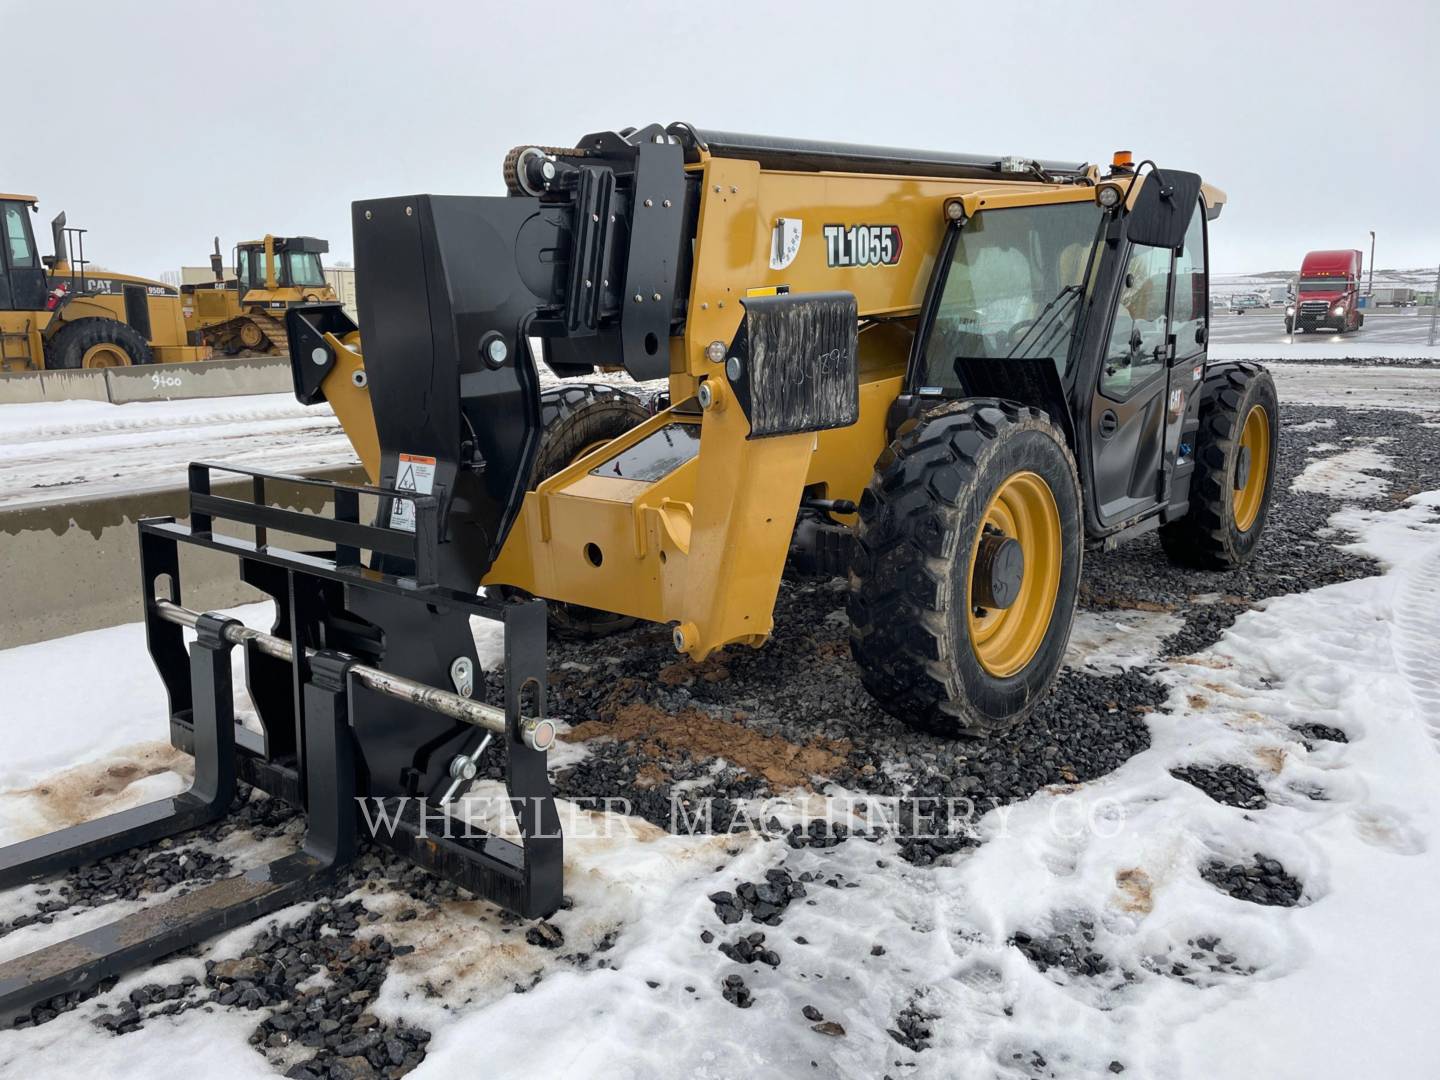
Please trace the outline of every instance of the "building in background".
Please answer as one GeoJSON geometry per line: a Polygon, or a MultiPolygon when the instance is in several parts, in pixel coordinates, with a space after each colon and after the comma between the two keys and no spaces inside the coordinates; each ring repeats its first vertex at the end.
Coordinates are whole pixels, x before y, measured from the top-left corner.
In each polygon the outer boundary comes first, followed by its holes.
{"type": "MultiPolygon", "coordinates": [[[[355,272],[353,267],[347,265],[325,266],[324,273],[327,281],[348,314],[358,323],[358,310],[356,306],[355,272]]],[[[207,284],[214,281],[214,275],[210,266],[182,266],[177,277],[171,272],[162,275],[163,280],[178,286],[207,284]]],[[[227,279],[233,279],[235,275],[234,267],[225,266],[222,271],[227,279]]]]}

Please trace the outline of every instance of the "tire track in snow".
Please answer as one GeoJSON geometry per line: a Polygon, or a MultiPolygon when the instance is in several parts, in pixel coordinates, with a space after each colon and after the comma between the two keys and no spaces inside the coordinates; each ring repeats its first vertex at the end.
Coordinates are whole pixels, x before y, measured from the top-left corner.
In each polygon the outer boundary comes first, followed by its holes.
{"type": "Polygon", "coordinates": [[[1395,649],[1397,663],[1413,695],[1419,712],[1440,751],[1440,678],[1435,665],[1436,642],[1440,640],[1440,549],[1415,560],[1404,572],[1395,603],[1396,644],[1395,649]]]}

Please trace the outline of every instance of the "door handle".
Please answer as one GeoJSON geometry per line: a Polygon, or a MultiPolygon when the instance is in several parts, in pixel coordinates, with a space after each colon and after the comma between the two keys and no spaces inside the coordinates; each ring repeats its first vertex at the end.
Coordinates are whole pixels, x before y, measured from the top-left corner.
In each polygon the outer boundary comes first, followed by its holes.
{"type": "Polygon", "coordinates": [[[1112,410],[1107,409],[1102,414],[1099,420],[1098,431],[1101,438],[1107,439],[1115,434],[1118,427],[1118,415],[1112,410]]]}

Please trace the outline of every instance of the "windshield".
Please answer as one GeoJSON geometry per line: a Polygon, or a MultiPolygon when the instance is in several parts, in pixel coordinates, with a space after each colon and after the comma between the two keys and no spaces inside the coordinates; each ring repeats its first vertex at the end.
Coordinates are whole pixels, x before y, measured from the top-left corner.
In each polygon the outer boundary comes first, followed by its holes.
{"type": "Polygon", "coordinates": [[[1348,280],[1342,277],[1335,277],[1331,278],[1323,278],[1301,279],[1299,283],[1299,288],[1301,293],[1345,291],[1351,286],[1348,280]]]}
{"type": "Polygon", "coordinates": [[[1093,200],[980,211],[959,230],[926,347],[923,385],[959,389],[955,359],[1028,357],[1052,359],[1063,376],[1081,308],[1084,278],[1098,235],[1102,212],[1093,200]]]}
{"type": "Polygon", "coordinates": [[[299,287],[312,286],[323,286],[325,281],[318,253],[288,252],[285,257],[287,280],[290,285],[299,287]]]}

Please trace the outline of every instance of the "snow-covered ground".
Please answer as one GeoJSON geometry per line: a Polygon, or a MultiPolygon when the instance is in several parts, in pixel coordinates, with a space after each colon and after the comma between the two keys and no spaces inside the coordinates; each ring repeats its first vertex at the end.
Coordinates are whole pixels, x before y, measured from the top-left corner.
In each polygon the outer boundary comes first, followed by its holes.
{"type": "Polygon", "coordinates": [[[308,471],[356,463],[354,452],[328,405],[305,407],[288,393],[118,405],[83,400],[0,406],[0,508],[53,502],[57,497],[80,498],[184,486],[187,465],[190,460],[212,460],[277,472],[308,471]]]}
{"type": "MultiPolygon", "coordinates": [[[[580,964],[522,941],[485,904],[459,903],[401,922],[404,893],[365,894],[389,942],[417,947],[393,965],[372,1012],[433,1031],[426,1059],[412,1075],[660,1077],[1066,1077],[1233,1078],[1440,1076],[1432,994],[1440,953],[1432,922],[1440,878],[1440,520],[1440,491],[1414,496],[1388,512],[1343,506],[1386,463],[1381,449],[1327,446],[1296,483],[1341,501],[1330,523],[1386,567],[1385,574],[1265,601],[1241,616],[1217,645],[1193,656],[1157,662],[1154,651],[1174,622],[1163,612],[1091,613],[1081,622],[1071,663],[1153,666],[1169,690],[1168,710],[1147,715],[1152,745],[1098,781],[1050,788],[978,819],[983,845],[924,869],[900,860],[893,840],[794,850],[754,832],[692,838],[562,803],[570,909],[553,917],[570,951],[604,950],[605,965],[580,964]],[[721,926],[708,896],[783,864],[792,875],[814,871],[813,903],[792,902],[780,927],[765,927],[785,963],[738,967],[701,936],[762,928],[721,926]],[[1196,872],[1210,860],[1245,865],[1256,852],[1280,862],[1302,887],[1296,907],[1258,906],[1218,890],[1196,872]],[[1260,811],[1223,805],[1170,774],[1173,768],[1230,763],[1255,770],[1269,805],[1260,811]],[[1025,937],[1078,940],[1104,961],[1088,973],[1034,964],[1016,944],[1025,937]],[[887,1032],[907,1010],[930,1028],[929,1048],[915,1053],[887,1032]],[[755,1003],[738,1010],[718,993],[723,978],[741,970],[755,1003]],[[844,1029],[841,1036],[797,1025],[804,1004],[844,1029]],[[1347,743],[1297,735],[1300,724],[1340,729],[1347,743]]],[[[137,625],[0,652],[6,751],[0,767],[0,843],[175,789],[182,782],[164,745],[163,704],[137,625]],[[89,658],[86,683],[66,677],[78,655],[89,658]]],[[[178,959],[125,980],[111,993],[36,1029],[0,1034],[0,1076],[274,1076],[247,1041],[258,1016],[226,1008],[151,1019],[136,1032],[116,1038],[89,1019],[137,986],[205,975],[202,959],[178,959]]],[[[760,819],[854,814],[850,793],[831,787],[753,807],[760,819]]],[[[0,937],[0,961],[114,915],[113,906],[0,937]]],[[[205,957],[235,956],[259,931],[251,926],[211,944],[205,957]]],[[[35,902],[34,887],[0,896],[0,923],[35,902]]],[[[246,621],[264,622],[263,605],[240,610],[246,621]]],[[[247,863],[274,852],[228,852],[247,863]]]]}

